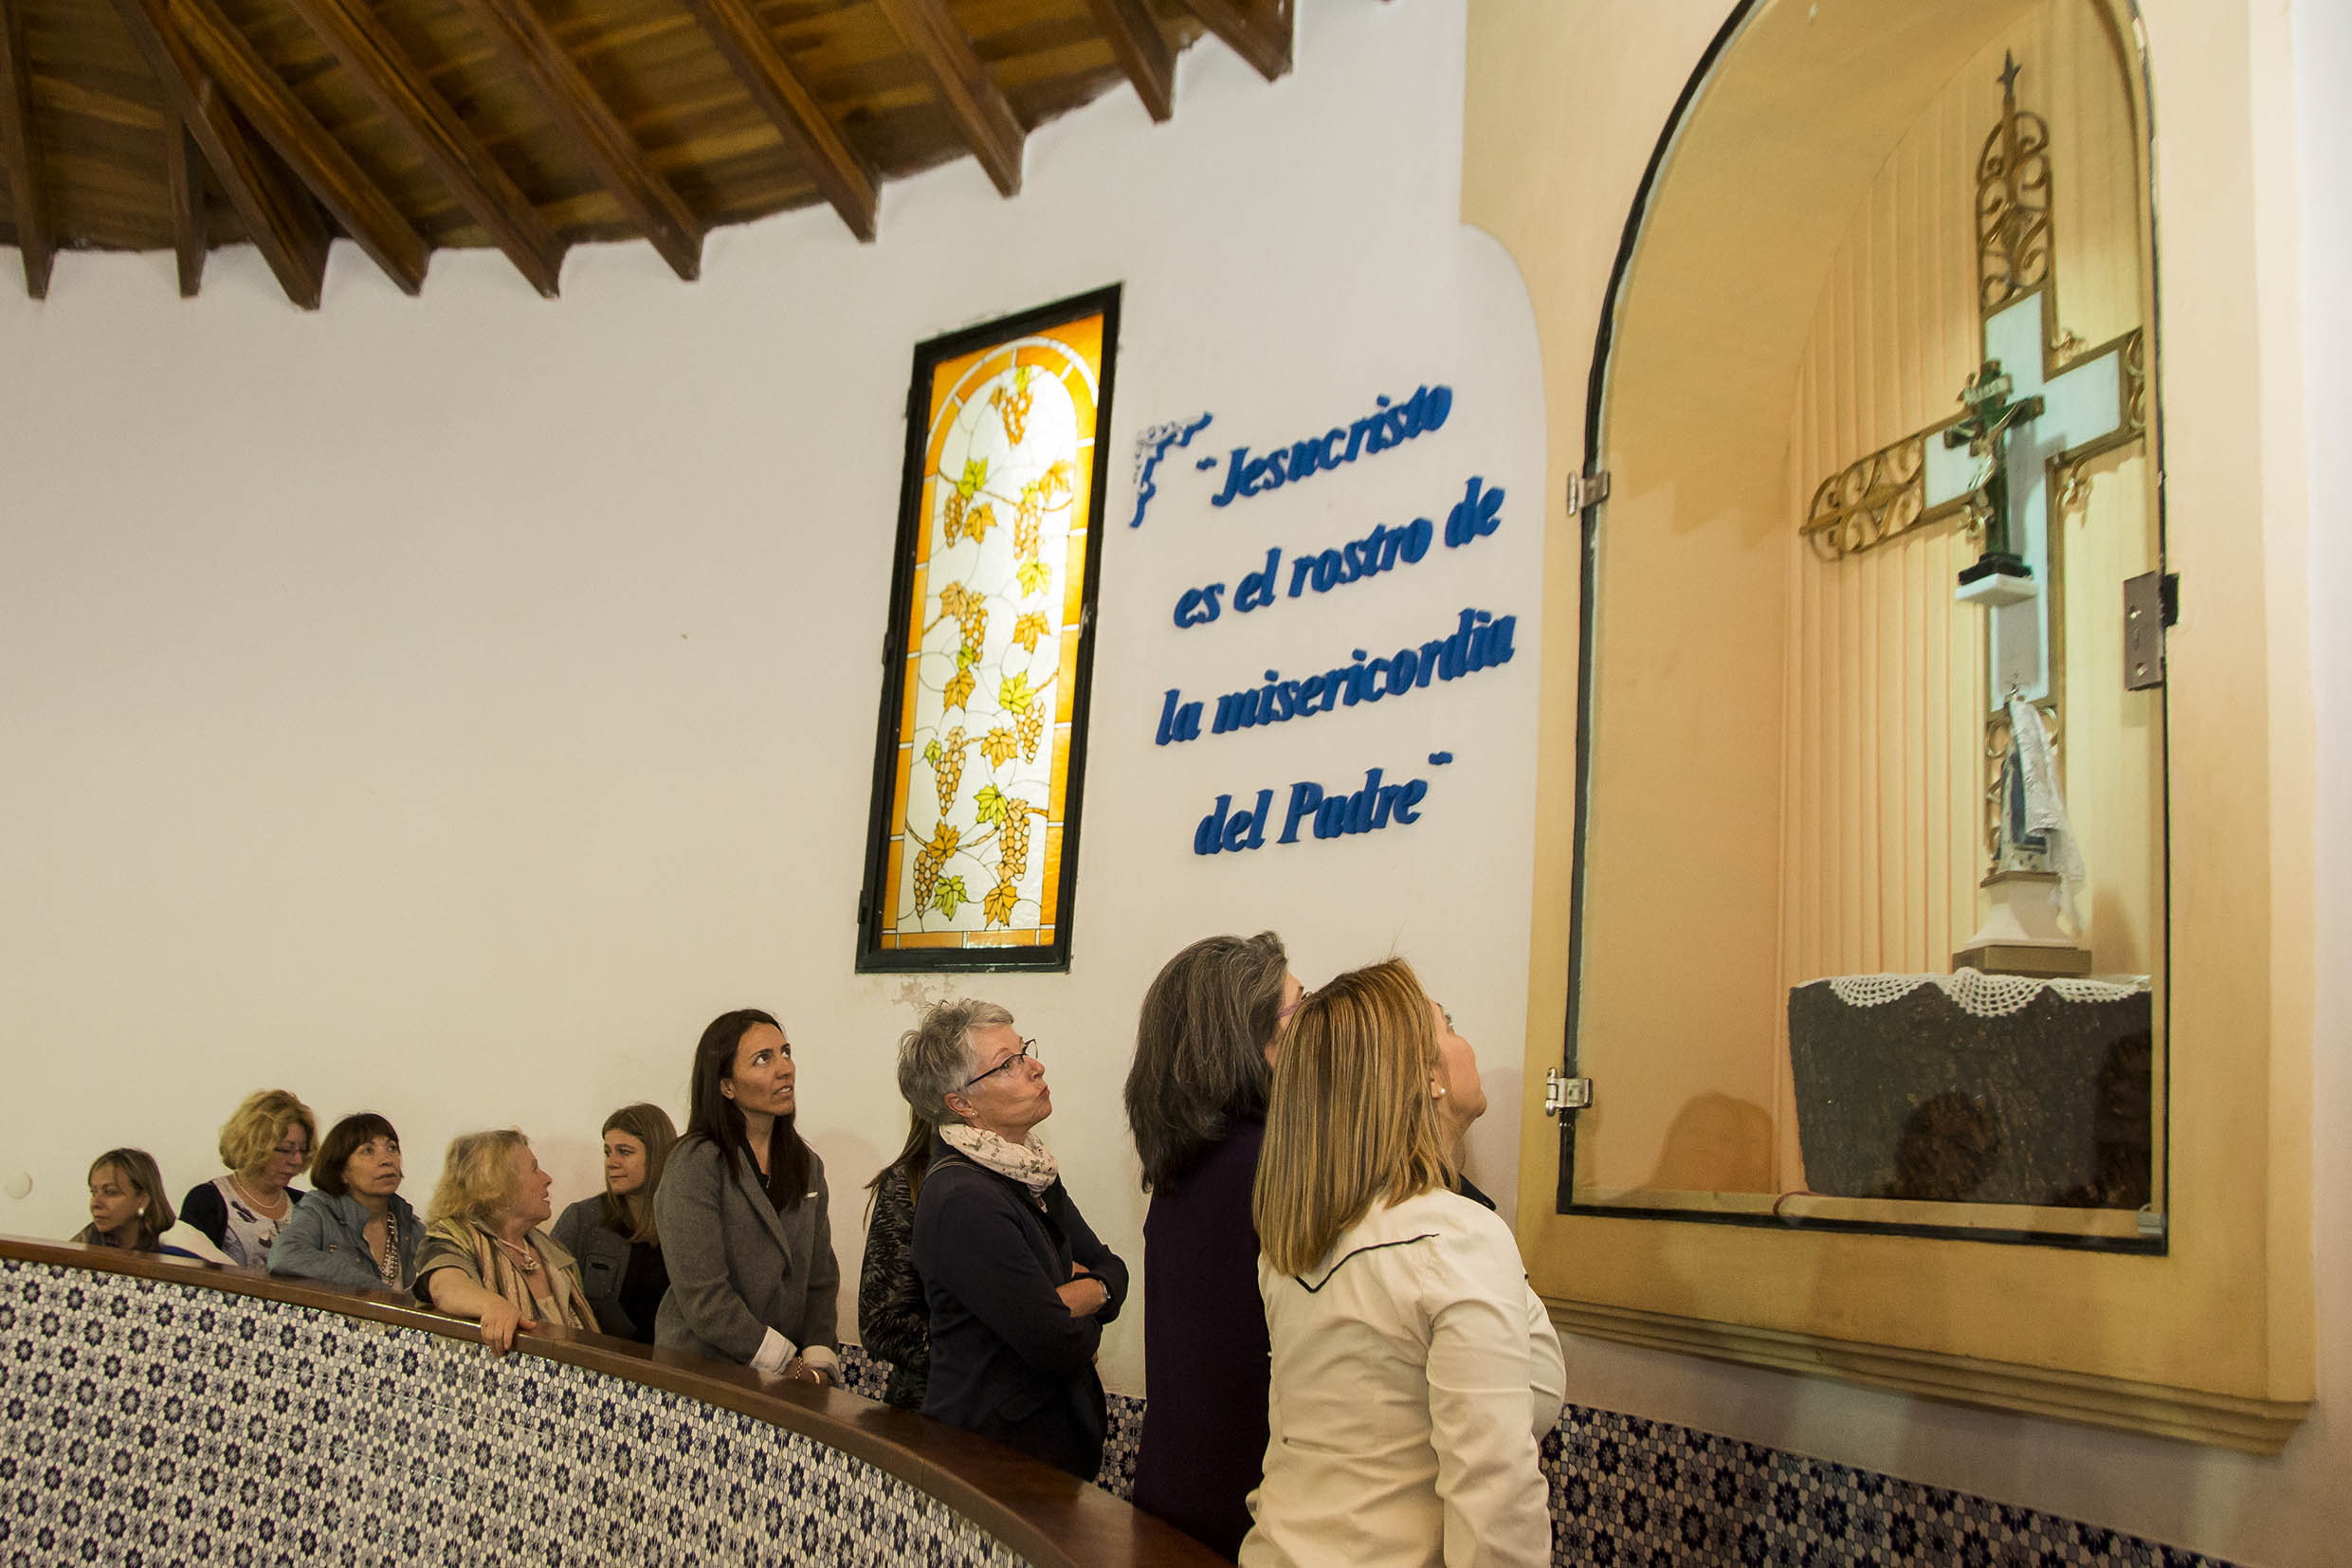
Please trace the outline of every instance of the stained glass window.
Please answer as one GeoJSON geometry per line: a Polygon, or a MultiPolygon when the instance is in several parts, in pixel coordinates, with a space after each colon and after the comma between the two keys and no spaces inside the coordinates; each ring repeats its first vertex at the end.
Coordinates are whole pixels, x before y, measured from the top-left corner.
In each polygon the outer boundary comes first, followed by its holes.
{"type": "Polygon", "coordinates": [[[861,969],[1067,967],[1074,868],[1118,290],[1114,288],[924,343],[916,352],[888,651],[858,963],[861,969]]]}

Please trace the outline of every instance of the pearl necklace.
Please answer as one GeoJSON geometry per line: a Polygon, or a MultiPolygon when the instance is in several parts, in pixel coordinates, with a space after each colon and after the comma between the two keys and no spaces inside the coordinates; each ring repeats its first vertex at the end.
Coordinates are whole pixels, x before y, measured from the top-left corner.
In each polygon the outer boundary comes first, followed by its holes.
{"type": "Polygon", "coordinates": [[[231,1185],[244,1199],[247,1206],[263,1218],[283,1219],[290,1208],[290,1201],[283,1188],[280,1192],[274,1207],[262,1201],[237,1173],[231,1173],[229,1178],[231,1185]]]}
{"type": "Polygon", "coordinates": [[[513,1257],[516,1268],[525,1273],[536,1272],[541,1266],[535,1249],[527,1246],[519,1247],[501,1236],[492,1233],[491,1239],[513,1257]]]}

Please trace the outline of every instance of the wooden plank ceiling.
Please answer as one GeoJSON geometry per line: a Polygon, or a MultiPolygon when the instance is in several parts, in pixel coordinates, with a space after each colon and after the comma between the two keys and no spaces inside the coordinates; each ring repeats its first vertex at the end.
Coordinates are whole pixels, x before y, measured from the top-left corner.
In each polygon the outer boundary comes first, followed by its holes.
{"type": "Polygon", "coordinates": [[[708,229],[821,201],[862,241],[875,237],[880,183],[970,153],[1007,197],[1018,192],[1027,130],[1124,84],[1157,119],[1173,113],[1174,55],[1208,30],[1270,80],[1290,68],[1291,0],[0,0],[0,240],[19,247],[27,292],[46,297],[56,249],[173,250],[182,295],[195,295],[210,248],[253,242],[294,303],[317,309],[329,242],[347,236],[403,291],[419,292],[436,248],[495,246],[539,294],[556,295],[564,248],[585,239],[643,238],[683,280],[696,278],[708,229]]]}

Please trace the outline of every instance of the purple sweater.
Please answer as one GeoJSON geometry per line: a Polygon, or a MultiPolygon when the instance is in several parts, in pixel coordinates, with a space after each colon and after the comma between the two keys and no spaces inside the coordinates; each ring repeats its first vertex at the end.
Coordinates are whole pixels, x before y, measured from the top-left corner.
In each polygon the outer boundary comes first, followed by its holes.
{"type": "Polygon", "coordinates": [[[1236,1115],[1226,1137],[1181,1181],[1161,1184],[1151,1196],[1144,1226],[1147,1396],[1134,1494],[1135,1503],[1231,1559],[1252,1523],[1245,1499],[1259,1484],[1268,1431],[1269,1339],[1257,1283],[1259,1242],[1251,1217],[1251,1189],[1265,1130],[1262,1111],[1236,1115]]]}

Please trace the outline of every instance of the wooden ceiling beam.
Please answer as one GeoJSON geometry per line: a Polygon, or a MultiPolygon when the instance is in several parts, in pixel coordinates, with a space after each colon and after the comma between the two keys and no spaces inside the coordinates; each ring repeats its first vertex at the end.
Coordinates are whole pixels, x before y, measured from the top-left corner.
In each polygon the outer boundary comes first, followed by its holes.
{"type": "Polygon", "coordinates": [[[0,0],[0,163],[4,163],[9,187],[12,212],[28,296],[46,299],[55,252],[30,89],[30,73],[24,48],[22,0],[0,0]]]}
{"type": "Polygon", "coordinates": [[[875,239],[879,182],[871,166],[849,143],[793,69],[747,0],[686,0],[687,6],[764,113],[796,151],[826,197],[860,242],[875,239]]]}
{"type": "Polygon", "coordinates": [[[1142,0],[1089,0],[1094,13],[1115,55],[1154,121],[1164,121],[1173,118],[1174,53],[1142,0]]]}
{"type": "Polygon", "coordinates": [[[1246,0],[1181,0],[1182,4],[1227,45],[1270,82],[1289,72],[1292,63],[1293,21],[1290,0],[1276,0],[1272,17],[1258,14],[1246,0]]]}
{"type": "Polygon", "coordinates": [[[943,0],[878,0],[878,5],[913,55],[924,66],[955,124],[1002,194],[1012,196],[1020,191],[1025,130],[943,0]]]}
{"type": "Polygon", "coordinates": [[[165,132],[167,186],[172,218],[179,291],[181,298],[197,298],[207,251],[202,182],[203,173],[202,155],[186,125],[175,117],[168,116],[165,132]]]}
{"type": "Polygon", "coordinates": [[[330,235],[312,198],[245,125],[171,23],[167,0],[113,0],[114,7],[164,94],[169,111],[183,120],[289,300],[304,309],[319,309],[330,235]]]}
{"type": "Polygon", "coordinates": [[[692,281],[699,275],[702,231],[698,219],[648,162],[619,119],[568,57],[528,0],[465,0],[466,9],[531,84],[558,125],[636,226],[683,280],[692,281]]]}
{"type": "Polygon", "coordinates": [[[430,249],[383,191],[291,91],[211,0],[165,0],[170,19],[189,44],[205,70],[224,88],[245,117],[363,250],[406,294],[416,295],[423,285],[430,249]]]}
{"type": "Polygon", "coordinates": [[[292,8],[323,42],[397,131],[404,135],[445,186],[543,298],[556,297],[564,243],[409,57],[365,0],[290,0],[292,8]]]}

